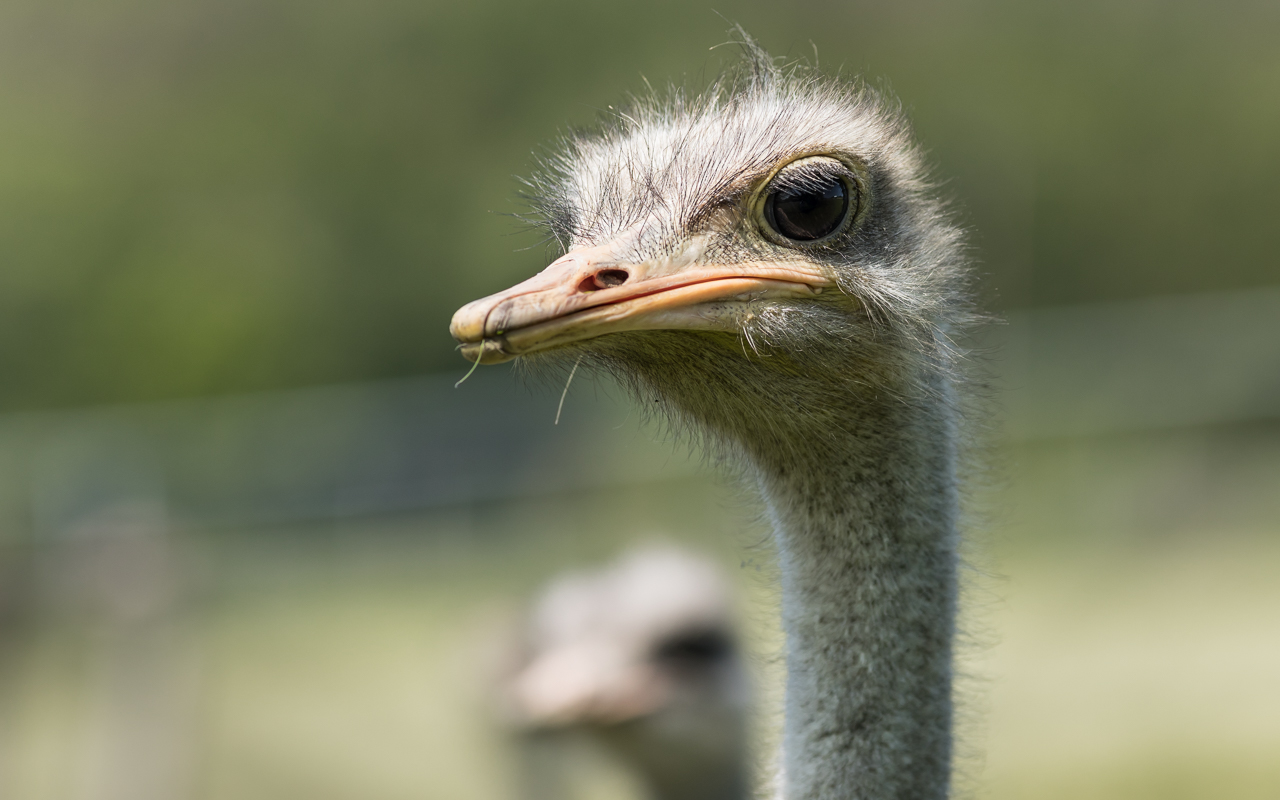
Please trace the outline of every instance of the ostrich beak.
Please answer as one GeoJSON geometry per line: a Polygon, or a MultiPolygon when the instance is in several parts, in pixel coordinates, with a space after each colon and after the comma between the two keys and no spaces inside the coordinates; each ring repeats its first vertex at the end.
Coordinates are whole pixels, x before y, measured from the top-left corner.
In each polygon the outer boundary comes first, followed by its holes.
{"type": "Polygon", "coordinates": [[[644,330],[737,330],[735,306],[760,299],[810,297],[835,284],[814,263],[782,263],[750,262],[727,265],[704,264],[699,261],[707,240],[696,237],[683,252],[672,256],[635,263],[618,260],[613,243],[571,251],[532,278],[496,294],[467,304],[454,315],[450,329],[467,360],[488,364],[504,362],[518,356],[616,332],[644,330]]]}
{"type": "Polygon", "coordinates": [[[628,660],[626,654],[599,647],[577,646],[553,651],[540,657],[522,671],[513,682],[510,700],[515,721],[531,729],[546,729],[583,724],[614,725],[643,717],[658,710],[669,700],[670,684],[650,666],[628,660]]]}

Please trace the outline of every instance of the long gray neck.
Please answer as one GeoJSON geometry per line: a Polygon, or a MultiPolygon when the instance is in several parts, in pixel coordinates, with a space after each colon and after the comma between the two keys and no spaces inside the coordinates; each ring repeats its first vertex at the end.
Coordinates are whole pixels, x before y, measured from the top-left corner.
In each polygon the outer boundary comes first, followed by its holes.
{"type": "Polygon", "coordinates": [[[811,457],[755,458],[757,475],[775,525],[782,581],[782,612],[787,651],[784,797],[788,800],[939,800],[948,796],[951,761],[951,666],[956,597],[957,501],[953,421],[922,402],[910,405],[887,400],[880,409],[859,408],[859,416],[876,424],[847,432],[833,443],[829,429],[813,440],[827,444],[811,457]]]}
{"type": "Polygon", "coordinates": [[[784,746],[784,798],[793,800],[940,800],[948,795],[951,757],[951,659],[957,588],[956,424],[949,376],[926,359],[908,360],[874,344],[852,354],[822,351],[824,340],[806,341],[804,364],[780,350],[757,358],[733,358],[738,342],[655,334],[610,353],[646,394],[667,400],[675,417],[691,421],[749,463],[775,523],[781,570],[788,673],[784,746]]]}

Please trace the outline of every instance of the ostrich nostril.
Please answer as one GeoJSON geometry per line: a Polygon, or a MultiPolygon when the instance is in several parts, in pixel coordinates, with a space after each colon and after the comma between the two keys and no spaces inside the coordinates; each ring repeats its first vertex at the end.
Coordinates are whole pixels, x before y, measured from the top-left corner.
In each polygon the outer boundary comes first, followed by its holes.
{"type": "Polygon", "coordinates": [[[591,292],[614,287],[621,285],[629,279],[629,273],[624,269],[604,269],[582,279],[578,286],[579,292],[591,292]]]}
{"type": "Polygon", "coordinates": [[[618,269],[607,269],[601,271],[596,274],[596,282],[604,287],[613,287],[618,286],[628,281],[629,275],[626,270],[618,269]]]}

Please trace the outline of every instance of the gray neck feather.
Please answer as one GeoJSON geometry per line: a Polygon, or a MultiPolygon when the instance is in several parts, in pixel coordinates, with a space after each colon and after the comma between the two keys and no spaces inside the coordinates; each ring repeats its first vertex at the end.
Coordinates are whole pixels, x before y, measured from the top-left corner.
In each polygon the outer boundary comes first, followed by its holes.
{"type": "Polygon", "coordinates": [[[947,797],[951,754],[951,655],[956,599],[956,497],[953,461],[946,420],[902,419],[903,429],[913,435],[850,439],[844,463],[759,464],[758,477],[776,529],[782,580],[782,612],[787,641],[786,725],[784,738],[786,800],[933,800],[947,797]]]}

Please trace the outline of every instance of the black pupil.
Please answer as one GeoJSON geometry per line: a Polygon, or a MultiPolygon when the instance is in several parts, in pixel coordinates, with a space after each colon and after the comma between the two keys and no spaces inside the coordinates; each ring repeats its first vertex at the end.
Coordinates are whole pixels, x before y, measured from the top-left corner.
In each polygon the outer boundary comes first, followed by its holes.
{"type": "Polygon", "coordinates": [[[771,193],[766,200],[766,218],[778,233],[789,239],[800,241],[812,241],[831,234],[843,220],[849,204],[849,192],[844,181],[834,177],[828,184],[817,190],[790,191],[780,190],[771,193]]]}

